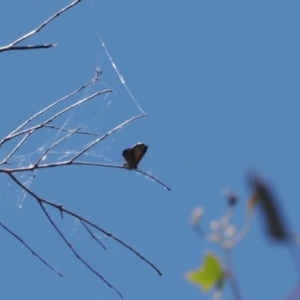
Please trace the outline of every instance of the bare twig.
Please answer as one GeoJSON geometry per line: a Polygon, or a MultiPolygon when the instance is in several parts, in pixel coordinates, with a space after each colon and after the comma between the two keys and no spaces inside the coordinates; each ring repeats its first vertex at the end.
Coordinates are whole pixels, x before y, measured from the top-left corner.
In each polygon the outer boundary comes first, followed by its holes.
{"type": "Polygon", "coordinates": [[[8,173],[8,174],[12,172],[16,173],[19,172],[32,171],[38,169],[57,167],[69,165],[74,164],[74,165],[78,164],[85,165],[93,165],[111,167],[120,168],[124,168],[124,166],[99,164],[85,163],[75,162],[74,160],[85,153],[87,151],[93,146],[94,146],[101,141],[113,133],[119,130],[133,121],[143,117],[148,116],[144,114],[143,115],[139,115],[131,118],[122,123],[111,130],[100,137],[91,142],[90,144],[83,149],[72,158],[66,161],[46,164],[35,165],[31,165],[24,167],[18,168],[4,169],[0,169],[0,172],[8,173]]]}
{"type": "MultiPolygon", "coordinates": [[[[72,130],[73,129],[69,129],[61,128],[56,126],[50,125],[45,125],[44,127],[46,128],[55,129],[59,131],[66,132],[71,132],[72,130]]],[[[89,135],[96,136],[100,136],[101,134],[96,132],[80,131],[79,131],[75,133],[78,133],[76,134],[89,135]]]]}
{"type": "Polygon", "coordinates": [[[99,238],[96,237],[95,234],[93,234],[86,224],[82,221],[81,222],[81,223],[90,234],[92,238],[96,240],[96,242],[97,242],[102,246],[104,250],[108,250],[107,249],[103,244],[103,243],[100,242],[99,238]]]}
{"type": "MultiPolygon", "coordinates": [[[[151,262],[130,246],[112,234],[85,218],[67,209],[62,205],[54,203],[40,197],[24,184],[18,180],[14,173],[30,171],[36,172],[38,169],[65,166],[68,165],[93,165],[120,168],[126,168],[122,166],[78,162],[77,159],[81,157],[90,149],[112,134],[133,121],[142,117],[146,116],[146,114],[139,115],[131,118],[102,135],[95,133],[84,131],[80,131],[80,128],[72,129],[68,130],[59,128],[54,125],[50,124],[63,114],[73,109],[102,94],[111,92],[110,89],[99,91],[60,110],[44,121],[34,126],[30,123],[31,128],[26,128],[28,123],[47,112],[52,108],[78,93],[86,87],[100,78],[101,72],[97,70],[96,76],[84,85],[70,94],[60,99],[36,113],[15,129],[8,135],[0,141],[0,147],[5,143],[19,136],[23,138],[18,143],[3,160],[0,165],[9,164],[9,161],[24,144],[31,135],[43,128],[50,128],[66,132],[65,136],[49,146],[37,160],[36,163],[25,167],[5,169],[0,168],[0,173],[5,173],[24,191],[33,197],[38,203],[44,214],[57,233],[63,240],[68,247],[74,254],[84,265],[122,298],[122,294],[81,256],[59,228],[47,210],[46,205],[50,206],[59,211],[62,217],[64,213],[79,220],[91,236],[106,250],[105,246],[96,237],[89,228],[93,228],[114,240],[132,252],[150,266],[160,275],[163,275],[151,262]],[[42,163],[43,159],[52,149],[60,144],[75,134],[84,134],[92,136],[96,136],[89,144],[72,156],[72,158],[62,162],[56,161],[48,164],[42,163]]],[[[57,12],[35,29],[19,38],[6,46],[0,48],[0,52],[12,50],[22,50],[45,49],[58,45],[53,43],[48,44],[30,45],[21,46],[20,43],[36,34],[61,14],[78,4],[82,0],[74,0],[73,2],[57,12]]],[[[63,276],[52,267],[26,244],[18,235],[14,233],[0,222],[1,226],[16,238],[40,260],[60,276],[63,276]]],[[[154,176],[140,170],[135,170],[151,178],[159,183],[169,190],[171,189],[154,176]]]]}
{"type": "Polygon", "coordinates": [[[74,161],[83,154],[91,148],[110,135],[115,132],[119,130],[133,121],[140,118],[147,116],[146,114],[141,114],[143,115],[136,116],[131,118],[127,120],[121,124],[117,126],[113,129],[109,131],[102,136],[98,138],[92,142],[86,147],[77,154],[71,159],[70,158],[70,163],[74,161]]]}
{"type": "Polygon", "coordinates": [[[28,132],[18,144],[9,154],[0,164],[1,165],[7,163],[8,161],[13,155],[23,144],[27,139],[32,132],[28,132]]]}
{"type": "MultiPolygon", "coordinates": [[[[79,88],[68,95],[54,102],[48,106],[32,116],[14,130],[6,137],[0,141],[0,147],[7,141],[11,139],[12,139],[13,135],[30,122],[34,119],[46,112],[46,111],[68,99],[81,91],[92,83],[98,80],[99,80],[100,76],[103,73],[98,70],[97,69],[96,76],[94,77],[88,82],[79,88]]],[[[50,126],[45,124],[45,126],[49,127],[50,126]]]]}
{"type": "Polygon", "coordinates": [[[229,270],[229,276],[228,276],[232,291],[235,299],[238,300],[242,300],[242,297],[239,286],[236,280],[233,265],[231,253],[231,249],[224,249],[225,256],[227,267],[229,270]]]}
{"type": "MultiPolygon", "coordinates": [[[[68,164],[77,165],[94,166],[101,167],[116,168],[129,170],[138,172],[152,179],[160,184],[165,188],[170,191],[171,191],[171,188],[169,187],[157,178],[147,172],[144,171],[139,169],[128,169],[126,166],[122,165],[117,165],[98,163],[88,162],[84,162],[72,161],[72,163],[64,162],[57,163],[57,164],[61,165],[59,166],[68,164]]],[[[49,164],[47,165],[40,165],[39,168],[52,167],[54,167],[49,164]]]]}
{"type": "Polygon", "coordinates": [[[170,191],[171,191],[171,188],[169,187],[157,178],[152,175],[151,174],[139,169],[134,169],[134,171],[138,172],[145,175],[146,176],[152,179],[160,184],[165,188],[170,191]]]}
{"type": "Polygon", "coordinates": [[[27,50],[43,48],[47,48],[55,46],[57,44],[49,44],[32,46],[30,45],[26,46],[22,46],[14,47],[21,42],[37,33],[48,24],[57,17],[61,14],[74,6],[80,2],[82,0],[76,0],[70,4],[59,11],[52,16],[47,20],[45,21],[39,26],[35,29],[21,37],[15,41],[8,45],[3,47],[0,47],[0,52],[2,52],[12,50],[27,50]]]}
{"type": "MultiPolygon", "coordinates": [[[[111,90],[109,89],[107,90],[99,91],[85,98],[80,100],[73,104],[65,108],[53,115],[45,121],[35,126],[29,128],[22,131],[16,132],[8,136],[4,139],[6,141],[14,138],[23,134],[25,134],[28,132],[39,130],[39,129],[44,127],[44,126],[68,111],[92,99],[100,95],[111,92],[111,90]]],[[[0,145],[1,147],[1,143],[0,141],[0,145]]]]}
{"type": "MultiPolygon", "coordinates": [[[[80,162],[74,161],[81,156],[91,148],[100,142],[113,133],[121,129],[125,126],[134,121],[140,118],[147,116],[148,115],[143,114],[131,118],[127,120],[93,141],[75,155],[70,159],[66,161],[38,165],[42,158],[46,154],[43,154],[36,164],[26,167],[19,168],[15,168],[10,170],[6,168],[5,172],[11,172],[9,171],[17,172],[32,171],[35,169],[47,168],[63,166],[70,165],[77,165],[98,166],[116,168],[129,169],[122,165],[116,165],[96,163],[84,162],[80,162]]],[[[149,173],[139,169],[133,169],[133,170],[142,174],[152,179],[160,184],[165,188],[170,191],[172,189],[155,177],[149,173]]],[[[70,134],[58,141],[54,146],[62,141],[71,135],[75,133],[79,133],[78,129],[74,130],[70,130],[70,134]]],[[[46,121],[41,124],[43,124],[52,120],[58,115],[53,116],[46,121]]],[[[88,98],[90,97],[81,100],[74,104],[78,105],[78,103],[88,98]]],[[[40,124],[35,127],[40,129],[41,125],[40,124]]],[[[20,132],[11,135],[14,137],[16,134],[20,134],[20,132]]],[[[27,129],[21,133],[25,133],[28,129],[27,129]]],[[[66,108],[69,109],[72,105],[66,108]]],[[[32,126],[31,130],[34,130],[32,126]]],[[[67,110],[65,109],[60,112],[67,110]]],[[[46,150],[49,151],[50,149],[46,150]]]]}
{"type": "Polygon", "coordinates": [[[42,45],[33,45],[21,46],[17,46],[10,48],[6,49],[3,47],[4,48],[0,48],[0,52],[2,52],[10,50],[10,51],[13,50],[27,50],[42,49],[46,49],[51,48],[57,46],[57,44],[46,44],[42,45]]]}
{"type": "Polygon", "coordinates": [[[162,274],[154,265],[135,250],[120,239],[115,236],[112,234],[101,228],[97,225],[77,214],[67,209],[62,206],[44,199],[40,197],[33,192],[24,185],[11,174],[11,173],[7,174],[23,189],[32,196],[39,202],[41,202],[49,205],[74,217],[87,224],[88,224],[103,233],[107,236],[110,237],[124,246],[143,260],[153,268],[156,270],[159,275],[163,275],[162,274]]]}
{"type": "Polygon", "coordinates": [[[72,131],[68,134],[53,144],[48,148],[46,150],[40,157],[36,163],[35,166],[37,166],[40,162],[47,154],[51,150],[55,147],[62,142],[67,139],[75,133],[79,131],[78,130],[81,128],[78,128],[72,131]]]}
{"type": "Polygon", "coordinates": [[[46,210],[42,202],[43,201],[38,201],[44,213],[48,219],[51,224],[64,241],[77,258],[90,270],[105,283],[111,288],[123,299],[124,299],[121,293],[109,282],[89,264],[81,257],[72,245],[63,234],[54,222],[46,210]]]}
{"type": "Polygon", "coordinates": [[[62,206],[44,199],[39,196],[32,191],[23,184],[10,172],[11,173],[7,173],[10,178],[19,186],[34,198],[40,203],[44,203],[51,206],[80,220],[81,221],[86,223],[103,233],[107,236],[110,237],[138,256],[139,258],[143,260],[149,265],[161,276],[162,274],[152,263],[140,254],[130,246],[112,234],[103,229],[97,225],[77,214],[67,209],[62,206]]]}
{"type": "Polygon", "coordinates": [[[22,243],[27,249],[41,261],[48,267],[60,276],[63,277],[63,276],[60,272],[56,270],[48,263],[39,255],[26,243],[16,234],[13,232],[1,222],[0,221],[0,226],[1,226],[12,235],[22,243]]]}

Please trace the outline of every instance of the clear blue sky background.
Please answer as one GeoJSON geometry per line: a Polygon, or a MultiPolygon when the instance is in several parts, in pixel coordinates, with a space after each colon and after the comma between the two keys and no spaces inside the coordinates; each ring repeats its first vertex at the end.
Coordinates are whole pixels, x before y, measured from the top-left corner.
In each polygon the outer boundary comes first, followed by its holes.
{"type": "MultiPolygon", "coordinates": [[[[271,182],[291,230],[299,231],[300,194],[299,131],[300,109],[300,82],[299,1],[171,1],[107,1],[83,0],[80,4],[61,16],[24,44],[58,43],[57,47],[46,50],[1,52],[0,61],[1,101],[1,138],[38,110],[79,87],[93,77],[96,67],[104,71],[103,80],[82,93],[81,97],[105,88],[113,88],[109,98],[101,97],[60,120],[68,129],[80,126],[102,132],[141,112],[116,75],[101,45],[100,35],[131,91],[148,117],[134,122],[89,152],[85,160],[122,164],[121,150],[141,140],[150,147],[140,166],[142,170],[152,172],[172,188],[171,193],[145,177],[125,170],[90,167],[67,167],[39,172],[29,186],[42,196],[81,214],[122,239],[154,263],[164,274],[160,277],[142,261],[124,248],[102,235],[101,240],[109,249],[105,252],[92,240],[77,221],[67,217],[62,221],[54,210],[49,210],[64,233],[83,256],[128,299],[210,299],[184,280],[185,272],[198,267],[206,250],[212,249],[223,256],[219,248],[199,238],[189,224],[189,215],[199,205],[205,208],[204,227],[209,228],[210,221],[221,217],[227,205],[221,189],[228,186],[241,197],[233,221],[238,228],[243,224],[249,188],[246,173],[254,170],[271,182]]],[[[119,299],[117,295],[79,262],[53,229],[34,200],[27,195],[23,200],[23,194],[7,176],[1,175],[1,205],[0,220],[17,233],[47,260],[64,274],[64,279],[50,271],[6,231],[1,230],[0,293],[2,299],[119,299]]],[[[244,299],[282,299],[292,291],[298,280],[294,264],[285,245],[272,242],[266,235],[261,214],[257,211],[249,234],[233,251],[236,274],[244,299]]],[[[11,1],[2,5],[0,11],[1,47],[33,29],[69,2],[65,1],[11,1]]],[[[47,145],[59,137],[54,131],[45,131],[43,135],[34,136],[15,157],[14,164],[24,166],[33,161],[36,149],[47,145]]],[[[88,141],[84,138],[65,143],[55,157],[59,157],[69,149],[78,149],[81,141],[84,146],[88,141]]],[[[234,299],[227,284],[224,292],[226,299],[234,299]]],[[[9,148],[3,147],[0,153],[2,158],[9,148]]],[[[22,180],[30,178],[25,174],[22,180]]]]}

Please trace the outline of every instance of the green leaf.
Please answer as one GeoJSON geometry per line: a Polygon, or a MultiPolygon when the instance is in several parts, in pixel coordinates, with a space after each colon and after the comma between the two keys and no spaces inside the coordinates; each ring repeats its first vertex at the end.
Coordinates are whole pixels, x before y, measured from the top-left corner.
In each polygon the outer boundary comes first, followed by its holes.
{"type": "Polygon", "coordinates": [[[186,279],[192,283],[197,285],[201,287],[204,292],[208,292],[214,287],[221,289],[223,285],[223,282],[225,277],[225,273],[220,262],[218,258],[215,254],[211,253],[207,253],[204,259],[204,263],[197,270],[186,273],[186,279]]]}

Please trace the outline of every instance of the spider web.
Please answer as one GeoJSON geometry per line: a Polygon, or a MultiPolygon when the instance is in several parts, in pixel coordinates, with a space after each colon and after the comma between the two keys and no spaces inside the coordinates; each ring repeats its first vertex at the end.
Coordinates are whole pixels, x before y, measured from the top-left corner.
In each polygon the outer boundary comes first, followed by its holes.
{"type": "MultiPolygon", "coordinates": [[[[140,115],[145,113],[131,92],[101,37],[99,37],[101,44],[99,48],[99,54],[97,58],[96,70],[102,72],[100,79],[94,82],[82,91],[66,101],[48,110],[25,127],[25,129],[40,123],[54,114],[75,102],[87,97],[98,91],[110,89],[113,91],[97,97],[81,105],[77,106],[48,124],[53,128],[42,129],[35,132],[10,159],[10,163],[15,167],[20,168],[31,165],[52,145],[67,135],[70,130],[78,129],[86,134],[77,134],[67,139],[56,147],[52,149],[45,155],[41,159],[43,163],[61,162],[76,154],[93,140],[97,135],[103,135],[118,125],[134,116],[140,115]]],[[[86,161],[113,164],[122,164],[122,159],[120,153],[126,147],[131,146],[126,143],[119,147],[121,130],[109,136],[98,144],[84,153],[83,158],[86,161]],[[114,144],[117,144],[116,150],[112,151],[114,144]]],[[[37,172],[29,172],[19,173],[18,178],[28,189],[33,183],[37,172]]],[[[21,209],[28,193],[21,190],[17,200],[17,206],[21,209]]],[[[18,144],[22,137],[19,137],[10,142],[10,149],[18,144]]],[[[72,91],[67,91],[66,94],[70,93],[72,91]]]]}
{"type": "MultiPolygon", "coordinates": [[[[91,248],[86,246],[92,238],[81,224],[88,208],[89,212],[88,218],[95,219],[94,212],[98,214],[96,201],[93,202],[93,207],[87,203],[90,198],[98,200],[95,195],[86,193],[84,184],[85,176],[81,172],[74,172],[64,173],[64,168],[45,168],[36,170],[36,166],[50,164],[58,166],[60,162],[66,161],[87,147],[94,140],[135,116],[144,115],[144,112],[127,85],[121,72],[112,57],[102,39],[100,37],[99,52],[95,68],[103,72],[101,76],[81,92],[45,111],[31,121],[24,125],[25,134],[16,137],[11,135],[5,141],[0,153],[4,174],[6,167],[11,180],[2,191],[0,195],[0,200],[13,200],[5,202],[20,207],[12,217],[6,207],[2,206],[2,215],[5,224],[12,227],[24,240],[33,245],[37,252],[47,253],[47,260],[54,261],[56,266],[60,266],[66,256],[60,248],[62,242],[69,254],[72,250],[71,243],[81,250],[77,252],[85,251],[91,265],[101,266],[101,274],[105,263],[110,270],[110,261],[109,257],[119,252],[110,251],[106,256],[99,257],[98,248],[90,255],[91,248]],[[67,107],[70,107],[95,93],[108,89],[112,89],[111,93],[103,94],[71,109],[57,117],[39,129],[29,130],[28,128],[35,128],[67,107]],[[5,188],[13,192],[8,199],[5,194],[5,188]],[[74,197],[72,186],[80,185],[74,197]],[[76,213],[71,213],[66,209],[62,213],[64,205],[76,213]],[[43,185],[37,184],[41,174],[43,185]],[[29,194],[34,201],[25,201],[29,194]],[[57,234],[64,238],[57,243],[57,234]],[[58,169],[61,176],[52,175],[58,169]],[[78,181],[72,181],[71,176],[77,176],[78,181]],[[40,237],[44,237],[48,243],[43,243],[40,237]],[[58,181],[64,181],[67,183],[58,185],[58,181]],[[64,141],[53,147],[57,143],[64,139],[64,141]],[[49,232],[49,221],[52,228],[49,232]],[[51,205],[55,202],[55,208],[51,205]],[[65,235],[70,242],[66,241],[65,235]]],[[[121,154],[124,148],[132,145],[123,136],[123,126],[120,130],[109,136],[98,144],[84,152],[80,158],[84,161],[122,165],[123,161],[121,154]]],[[[132,252],[149,264],[161,275],[155,266],[135,250],[107,232],[114,233],[115,228],[106,226],[105,214],[115,223],[115,217],[110,213],[115,211],[109,210],[102,202],[105,212],[101,211],[101,227],[93,227],[93,232],[88,232],[95,238],[111,237],[105,240],[106,246],[113,242],[117,250],[122,245],[126,253],[118,256],[121,261],[117,262],[118,268],[132,259],[132,252]],[[105,227],[111,229],[107,231],[101,230],[103,222],[105,227]]],[[[61,94],[61,98],[77,89],[81,86],[74,86],[73,90],[68,90],[61,94]]],[[[56,99],[42,99],[51,105],[56,99]]],[[[102,183],[99,178],[94,186],[102,183]]],[[[80,84],[88,83],[88,79],[80,84]]],[[[76,168],[85,169],[81,165],[76,168]]],[[[73,252],[79,260],[79,255],[73,252]]],[[[99,276],[106,283],[103,276],[99,276]]],[[[5,245],[10,249],[14,247],[5,245]]],[[[96,220],[99,221],[99,213],[96,220]]],[[[43,97],[47,97],[46,92],[43,97]]]]}

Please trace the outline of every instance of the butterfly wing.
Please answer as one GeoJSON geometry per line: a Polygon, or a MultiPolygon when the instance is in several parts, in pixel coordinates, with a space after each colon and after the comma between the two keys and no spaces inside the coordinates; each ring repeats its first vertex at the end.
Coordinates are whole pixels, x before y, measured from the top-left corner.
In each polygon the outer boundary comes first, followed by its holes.
{"type": "Polygon", "coordinates": [[[136,144],[136,145],[132,147],[133,153],[134,151],[134,155],[136,166],[137,166],[145,154],[148,148],[148,146],[146,146],[146,145],[142,143],[140,143],[136,144]]]}
{"type": "Polygon", "coordinates": [[[130,148],[128,148],[124,150],[122,154],[126,162],[124,165],[129,168],[136,168],[137,166],[136,164],[135,166],[134,154],[133,150],[130,148]]]}
{"type": "Polygon", "coordinates": [[[136,169],[139,163],[145,154],[148,148],[148,146],[142,143],[138,143],[131,148],[128,148],[123,151],[123,156],[127,164],[124,166],[126,166],[131,169],[136,169]]]}

